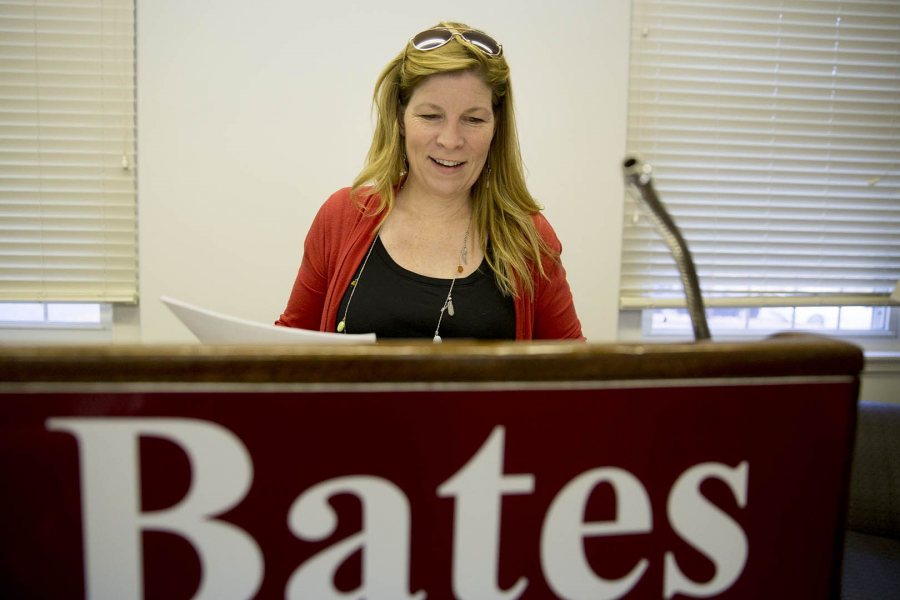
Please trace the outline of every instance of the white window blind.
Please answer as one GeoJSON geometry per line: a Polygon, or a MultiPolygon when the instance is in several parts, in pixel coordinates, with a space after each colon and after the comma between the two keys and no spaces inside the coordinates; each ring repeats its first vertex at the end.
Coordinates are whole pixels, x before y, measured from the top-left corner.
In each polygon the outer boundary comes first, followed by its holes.
{"type": "MultiPolygon", "coordinates": [[[[634,0],[633,9],[627,148],[653,167],[655,187],[688,241],[708,304],[884,304],[900,276],[900,1],[714,1],[634,0]]],[[[621,285],[622,309],[683,304],[682,286],[669,251],[648,218],[635,219],[642,209],[631,197],[626,200],[621,285]]]]}
{"type": "Polygon", "coordinates": [[[137,300],[134,150],[134,0],[0,1],[0,301],[112,301],[133,302],[137,300]]]}

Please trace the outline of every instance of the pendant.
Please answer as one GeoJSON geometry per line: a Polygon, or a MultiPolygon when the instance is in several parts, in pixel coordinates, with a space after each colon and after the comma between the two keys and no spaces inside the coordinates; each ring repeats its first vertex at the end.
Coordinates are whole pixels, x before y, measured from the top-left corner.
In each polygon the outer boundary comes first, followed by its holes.
{"type": "Polygon", "coordinates": [[[452,299],[448,299],[447,307],[449,316],[454,316],[455,312],[455,311],[452,299]]]}
{"type": "Polygon", "coordinates": [[[342,320],[338,323],[337,327],[337,331],[338,333],[342,333],[344,331],[345,327],[345,322],[346,321],[342,320]]]}
{"type": "Polygon", "coordinates": [[[438,343],[442,343],[442,339],[439,335],[435,335],[433,339],[433,343],[440,344],[438,343]]]}

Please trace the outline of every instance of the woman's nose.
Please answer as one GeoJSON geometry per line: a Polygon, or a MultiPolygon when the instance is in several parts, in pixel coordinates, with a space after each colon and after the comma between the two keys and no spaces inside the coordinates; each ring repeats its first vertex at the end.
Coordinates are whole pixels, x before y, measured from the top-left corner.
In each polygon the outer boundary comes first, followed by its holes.
{"type": "Polygon", "coordinates": [[[444,124],[438,134],[437,141],[440,146],[447,148],[456,148],[461,147],[464,143],[464,139],[458,123],[450,121],[444,124]]]}

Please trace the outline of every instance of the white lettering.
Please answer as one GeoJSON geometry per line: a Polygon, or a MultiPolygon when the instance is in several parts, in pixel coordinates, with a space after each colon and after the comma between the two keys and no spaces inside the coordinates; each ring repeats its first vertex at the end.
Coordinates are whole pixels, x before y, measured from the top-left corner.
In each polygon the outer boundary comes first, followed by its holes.
{"type": "Polygon", "coordinates": [[[457,597],[463,599],[504,600],[521,596],[528,584],[527,578],[521,577],[507,590],[499,589],[497,578],[499,555],[501,504],[503,494],[528,494],[534,491],[534,478],[533,474],[503,475],[504,442],[505,430],[499,426],[494,428],[487,440],[466,465],[438,488],[439,497],[455,497],[453,553],[453,589],[457,597]]]}
{"type": "Polygon", "coordinates": [[[687,470],[678,478],[670,494],[668,504],[668,516],[674,531],[709,558],[715,565],[715,574],[712,580],[702,584],[691,580],[682,573],[672,552],[666,552],[664,560],[664,597],[668,599],[678,594],[696,597],[710,597],[721,593],[733,585],[743,571],[746,563],[749,549],[746,535],[739,525],[726,513],[710,502],[700,493],[700,485],[707,478],[713,477],[724,481],[732,491],[740,508],[745,508],[747,501],[748,463],[744,460],[735,469],[719,463],[701,463],[687,470]]]}
{"type": "Polygon", "coordinates": [[[232,508],[245,496],[252,482],[253,473],[251,460],[243,444],[233,433],[216,424],[192,419],[144,418],[52,418],[47,421],[48,430],[69,432],[79,440],[85,561],[86,598],[139,598],[143,596],[141,530],[163,531],[182,535],[194,545],[201,563],[201,583],[195,598],[245,598],[253,596],[261,583],[263,571],[262,554],[254,539],[239,527],[211,518],[232,508]],[[139,441],[140,436],[158,437],[173,442],[186,453],[192,468],[191,488],[178,504],[163,510],[140,512],[139,441]]]}
{"type": "MultiPolygon", "coordinates": [[[[253,483],[253,466],[245,445],[232,432],[212,422],[178,418],[94,418],[60,417],[46,420],[46,429],[73,434],[79,446],[84,549],[85,595],[92,598],[142,598],[144,589],[142,531],[162,531],[182,536],[196,549],[202,571],[196,598],[252,598],[260,588],[264,569],[262,551],[245,530],[216,518],[242,501],[253,483]],[[140,438],[161,438],[181,448],[191,465],[190,487],[182,500],[165,509],[141,511],[140,438]]],[[[425,591],[410,591],[411,513],[407,496],[395,483],[373,475],[356,475],[321,481],[299,495],[288,510],[287,526],[301,541],[324,542],[337,531],[338,515],[330,501],[336,495],[351,494],[360,500],[363,515],[360,531],[334,542],[298,566],[287,581],[285,592],[287,599],[316,598],[339,600],[425,600],[425,591]],[[361,584],[352,591],[337,590],[334,574],[357,552],[361,553],[361,584]]],[[[652,507],[647,491],[637,476],[621,468],[607,466],[585,471],[567,483],[550,503],[542,525],[539,552],[545,580],[555,595],[573,600],[620,598],[632,592],[649,568],[648,557],[637,556],[628,574],[609,580],[593,570],[584,546],[587,538],[649,534],[653,531],[652,507]],[[586,521],[586,509],[593,494],[604,484],[610,486],[615,500],[616,516],[604,521],[586,521]]],[[[454,499],[452,569],[452,593],[462,600],[511,600],[524,594],[530,582],[522,575],[504,590],[499,581],[503,496],[533,494],[536,479],[532,473],[504,474],[505,428],[497,425],[471,459],[436,489],[438,497],[454,499]]],[[[671,550],[663,555],[663,598],[682,596],[704,598],[720,594],[734,585],[745,569],[749,553],[748,536],[737,521],[700,491],[709,478],[724,482],[741,510],[747,506],[749,463],[744,461],[733,467],[715,461],[694,465],[679,476],[669,492],[666,514],[673,531],[713,563],[714,576],[703,583],[689,578],[671,550]]]]}
{"type": "Polygon", "coordinates": [[[652,511],[646,491],[638,479],[623,469],[608,467],[585,472],[567,484],[553,500],[546,516],[541,535],[541,559],[547,582],[557,595],[573,600],[588,599],[594,600],[620,598],[629,592],[638,582],[648,567],[649,561],[643,557],[627,575],[617,580],[608,580],[597,575],[588,563],[583,550],[583,537],[590,537],[649,533],[652,529],[652,511]],[[593,490],[603,482],[612,486],[616,498],[617,518],[611,521],[583,523],[585,508],[593,490]]]}
{"type": "Polygon", "coordinates": [[[334,479],[316,485],[305,492],[293,503],[288,515],[288,526],[297,537],[310,541],[320,541],[333,534],[337,526],[337,514],[328,501],[333,495],[348,493],[357,496],[362,504],[363,530],[340,541],[308,560],[295,570],[287,584],[286,597],[290,599],[317,598],[391,600],[403,598],[418,600],[426,598],[423,591],[408,596],[409,574],[410,517],[408,501],[401,489],[387,480],[370,476],[355,476],[334,479]],[[362,548],[362,583],[358,589],[343,594],[333,586],[334,574],[344,561],[362,548]]]}

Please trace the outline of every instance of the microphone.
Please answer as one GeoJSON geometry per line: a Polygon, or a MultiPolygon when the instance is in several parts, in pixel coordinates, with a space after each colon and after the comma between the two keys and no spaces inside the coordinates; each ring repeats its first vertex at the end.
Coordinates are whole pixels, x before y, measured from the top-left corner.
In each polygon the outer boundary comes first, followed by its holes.
{"type": "Polygon", "coordinates": [[[652,170],[649,164],[643,163],[636,157],[630,156],[623,161],[623,173],[627,189],[632,193],[636,191],[639,198],[648,208],[652,218],[674,258],[683,286],[695,339],[698,341],[711,339],[698,278],[690,251],[679,229],[659,198],[653,186],[652,170]]]}

